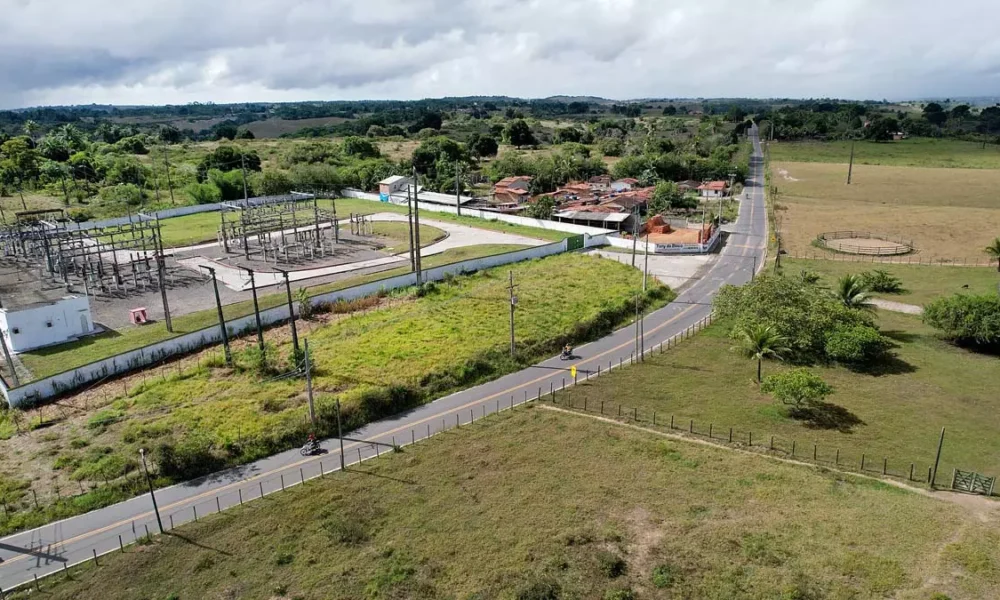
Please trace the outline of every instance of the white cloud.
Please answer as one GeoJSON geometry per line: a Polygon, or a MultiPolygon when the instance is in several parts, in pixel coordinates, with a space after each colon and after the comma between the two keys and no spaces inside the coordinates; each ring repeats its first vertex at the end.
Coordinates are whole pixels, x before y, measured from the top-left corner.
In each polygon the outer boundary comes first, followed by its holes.
{"type": "Polygon", "coordinates": [[[694,96],[841,97],[877,98],[940,95],[996,95],[1000,76],[1000,44],[994,31],[1000,12],[997,0],[957,0],[945,6],[933,0],[364,0],[151,0],[123,3],[119,0],[0,0],[0,107],[40,104],[232,102],[316,99],[399,98],[479,94],[541,97],[557,94],[590,94],[613,98],[694,96]]]}

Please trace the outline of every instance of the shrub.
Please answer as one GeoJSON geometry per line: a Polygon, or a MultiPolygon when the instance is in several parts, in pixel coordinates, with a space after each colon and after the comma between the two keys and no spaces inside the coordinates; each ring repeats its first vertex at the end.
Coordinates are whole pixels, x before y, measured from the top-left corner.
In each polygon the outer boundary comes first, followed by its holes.
{"type": "Polygon", "coordinates": [[[651,579],[652,583],[654,587],[662,589],[671,587],[679,580],[679,573],[677,569],[671,565],[667,564],[661,564],[653,569],[651,579]]]}
{"type": "Polygon", "coordinates": [[[605,550],[598,553],[597,557],[599,569],[602,574],[609,578],[616,578],[624,574],[626,570],[626,564],[623,558],[616,553],[605,550]]]}
{"type": "Polygon", "coordinates": [[[216,471],[223,466],[224,461],[212,452],[212,446],[207,440],[189,437],[176,444],[168,442],[163,442],[156,446],[153,453],[153,458],[163,476],[176,480],[187,480],[216,471]]]}
{"type": "Polygon", "coordinates": [[[839,362],[857,364],[872,362],[883,359],[892,347],[892,342],[873,327],[865,325],[841,325],[826,337],[825,352],[828,358],[839,362]]]}
{"type": "Polygon", "coordinates": [[[304,320],[310,320],[314,313],[314,306],[306,288],[300,288],[296,291],[295,298],[298,304],[298,313],[300,318],[304,320]]]}
{"type": "Polygon", "coordinates": [[[806,369],[799,368],[768,376],[763,381],[761,388],[763,392],[772,394],[775,398],[783,403],[799,408],[819,403],[834,390],[818,376],[806,369]]]}
{"type": "Polygon", "coordinates": [[[265,343],[263,353],[257,344],[250,345],[240,352],[234,362],[238,368],[251,372],[260,376],[272,374],[276,371],[276,366],[274,357],[276,351],[273,345],[269,343],[265,343]]]}
{"type": "Polygon", "coordinates": [[[557,582],[545,580],[547,581],[536,581],[527,585],[520,590],[517,595],[517,600],[559,600],[561,593],[561,588],[557,582]]]}
{"type": "Polygon", "coordinates": [[[995,349],[1000,346],[1000,295],[968,295],[958,294],[953,296],[936,300],[924,306],[923,319],[925,323],[942,331],[945,336],[954,342],[983,349],[995,349]]]}
{"type": "Polygon", "coordinates": [[[881,269],[863,272],[859,275],[862,285],[867,289],[874,292],[889,293],[901,293],[903,290],[900,279],[881,269]]]}
{"type": "Polygon", "coordinates": [[[111,409],[105,409],[97,412],[88,419],[87,425],[88,429],[103,429],[112,424],[121,420],[124,416],[123,411],[111,409]]]}
{"type": "Polygon", "coordinates": [[[609,590],[603,595],[604,600],[636,600],[636,594],[629,588],[624,588],[622,589],[609,590]]]}
{"type": "Polygon", "coordinates": [[[331,539],[337,543],[351,546],[360,544],[366,541],[369,537],[368,533],[363,523],[357,519],[352,518],[348,520],[338,516],[327,518],[320,526],[330,535],[331,539]]]}

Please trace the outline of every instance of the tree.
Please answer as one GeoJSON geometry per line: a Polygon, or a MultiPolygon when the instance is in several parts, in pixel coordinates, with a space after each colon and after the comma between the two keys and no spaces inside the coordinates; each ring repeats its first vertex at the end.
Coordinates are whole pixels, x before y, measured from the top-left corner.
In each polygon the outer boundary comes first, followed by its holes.
{"type": "Polygon", "coordinates": [[[492,157],[497,155],[499,147],[495,138],[489,135],[477,135],[470,141],[469,146],[472,155],[478,158],[488,157],[492,157]]]}
{"type": "Polygon", "coordinates": [[[40,130],[40,126],[33,120],[29,119],[24,122],[23,127],[24,133],[31,141],[33,146],[34,141],[34,137],[36,133],[40,130]]]}
{"type": "Polygon", "coordinates": [[[984,252],[988,255],[997,260],[998,264],[997,269],[1000,273],[1000,237],[996,237],[990,245],[984,248],[984,252]]]}
{"type": "Polygon", "coordinates": [[[664,107],[663,112],[663,116],[672,116],[677,114],[677,108],[671,104],[664,107]]]}
{"type": "Polygon", "coordinates": [[[973,295],[958,294],[950,297],[940,298],[924,306],[923,321],[927,324],[940,330],[949,339],[960,344],[987,349],[1000,347],[1000,295],[995,294],[973,295]]]}
{"type": "Polygon", "coordinates": [[[757,360],[757,383],[761,382],[762,364],[763,358],[771,358],[782,359],[789,351],[786,339],[774,328],[768,325],[753,324],[737,327],[733,332],[733,337],[737,340],[738,344],[734,349],[747,358],[757,360]]]}
{"type": "Polygon", "coordinates": [[[236,139],[252,140],[256,138],[254,134],[249,128],[242,128],[238,130],[235,140],[236,139]]]}
{"type": "Polygon", "coordinates": [[[865,325],[851,325],[849,326],[839,326],[827,336],[825,348],[827,357],[838,362],[853,364],[862,364],[874,362],[883,359],[892,346],[891,341],[880,333],[876,328],[865,325]]]}
{"type": "Polygon", "coordinates": [[[252,186],[256,194],[267,196],[276,196],[288,194],[294,187],[291,179],[288,175],[281,171],[273,170],[266,170],[259,174],[255,174],[252,186]]]}
{"type": "Polygon", "coordinates": [[[868,291],[861,278],[856,275],[848,274],[839,279],[833,293],[837,300],[849,309],[864,310],[874,310],[875,306],[871,301],[868,291]]]}
{"type": "Polygon", "coordinates": [[[663,214],[678,204],[684,194],[675,183],[667,181],[662,181],[657,183],[649,203],[648,212],[651,214],[663,214]]]}
{"type": "Polygon", "coordinates": [[[161,125],[158,132],[158,137],[161,142],[168,144],[175,144],[180,142],[182,138],[182,134],[177,128],[170,125],[161,125]]]}
{"type": "Polygon", "coordinates": [[[923,115],[926,120],[932,124],[939,126],[946,122],[948,118],[948,114],[943,109],[941,105],[935,102],[931,102],[926,105],[923,110],[923,115]]]}
{"type": "Polygon", "coordinates": [[[343,154],[347,156],[357,157],[361,159],[376,158],[380,157],[380,152],[377,146],[369,140],[365,138],[357,136],[348,136],[343,141],[341,147],[343,154]]]}
{"type": "Polygon", "coordinates": [[[210,204],[219,202],[222,198],[220,190],[214,184],[209,182],[205,183],[199,183],[193,182],[184,188],[184,190],[195,204],[210,204]]]}
{"type": "Polygon", "coordinates": [[[550,196],[542,196],[529,205],[527,212],[527,216],[538,219],[551,219],[553,213],[555,208],[555,200],[550,196]]]}
{"type": "Polygon", "coordinates": [[[784,404],[793,406],[798,409],[818,404],[833,392],[833,388],[817,375],[804,368],[799,368],[768,376],[763,382],[761,390],[772,395],[778,400],[784,404]]]}
{"type": "Polygon", "coordinates": [[[519,149],[523,146],[533,146],[537,144],[535,137],[527,123],[522,119],[518,119],[511,122],[507,127],[505,131],[505,137],[509,144],[513,145],[519,149]]]}
{"type": "Polygon", "coordinates": [[[238,127],[233,121],[223,121],[212,128],[213,135],[215,140],[219,140],[223,139],[234,140],[238,133],[238,127]]]}
{"type": "Polygon", "coordinates": [[[964,119],[970,116],[971,112],[970,106],[966,104],[962,104],[956,106],[952,108],[951,113],[951,117],[959,120],[964,119]]]}
{"type": "Polygon", "coordinates": [[[895,118],[887,117],[875,117],[869,124],[864,133],[865,139],[877,142],[891,141],[895,133],[899,131],[899,124],[895,118]]]}
{"type": "Polygon", "coordinates": [[[204,182],[210,170],[215,169],[226,171],[237,170],[245,167],[248,172],[256,172],[261,170],[261,161],[256,151],[252,150],[243,150],[236,146],[227,144],[221,145],[212,152],[202,158],[197,168],[197,177],[199,182],[204,182]]]}

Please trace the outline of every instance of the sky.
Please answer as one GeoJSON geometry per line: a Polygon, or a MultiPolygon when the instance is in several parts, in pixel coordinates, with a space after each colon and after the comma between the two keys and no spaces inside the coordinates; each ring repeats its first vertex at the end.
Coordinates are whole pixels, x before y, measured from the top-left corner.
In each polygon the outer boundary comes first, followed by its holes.
{"type": "Polygon", "coordinates": [[[362,99],[414,99],[445,96],[496,95],[536,98],[558,95],[591,95],[617,99],[660,97],[760,97],[898,99],[955,96],[1000,96],[1000,2],[994,0],[708,0],[0,0],[0,108],[65,104],[170,104],[362,99]]]}

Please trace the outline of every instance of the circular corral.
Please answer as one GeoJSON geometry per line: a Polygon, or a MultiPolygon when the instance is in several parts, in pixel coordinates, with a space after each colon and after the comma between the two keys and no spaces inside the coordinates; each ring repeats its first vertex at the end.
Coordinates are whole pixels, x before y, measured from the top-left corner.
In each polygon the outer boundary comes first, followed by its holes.
{"type": "Polygon", "coordinates": [[[866,231],[835,231],[822,233],[816,237],[816,243],[821,247],[837,252],[849,254],[872,256],[892,256],[908,254],[914,251],[913,242],[894,236],[866,231]]]}

